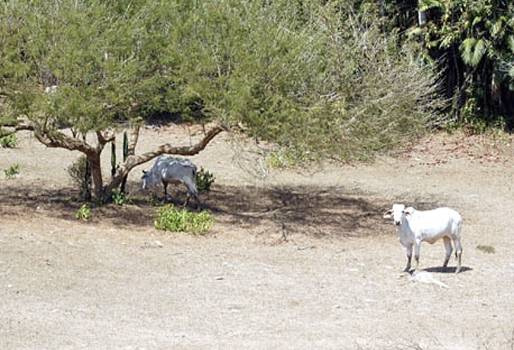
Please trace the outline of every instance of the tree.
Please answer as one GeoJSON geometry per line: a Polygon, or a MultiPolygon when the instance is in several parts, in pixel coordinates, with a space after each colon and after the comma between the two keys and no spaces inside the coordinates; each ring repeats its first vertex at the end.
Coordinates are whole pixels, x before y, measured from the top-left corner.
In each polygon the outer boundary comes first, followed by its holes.
{"type": "Polygon", "coordinates": [[[1,47],[0,52],[0,92],[12,114],[3,124],[18,130],[26,129],[33,130],[36,138],[48,147],[58,147],[85,153],[91,166],[95,196],[99,199],[109,196],[111,191],[119,185],[123,177],[135,166],[164,153],[190,155],[198,152],[223,129],[216,126],[208,132],[200,143],[191,147],[174,147],[170,145],[161,145],[151,152],[136,156],[135,151],[142,117],[147,116],[150,111],[166,107],[180,92],[175,91],[177,78],[173,70],[177,66],[172,55],[168,55],[168,30],[151,12],[159,8],[136,7],[133,2],[113,7],[102,1],[39,1],[33,2],[9,2],[0,4],[1,47]],[[132,128],[129,146],[129,157],[120,167],[110,182],[104,184],[100,164],[100,155],[107,143],[114,140],[113,127],[120,122],[128,122],[132,128]],[[81,137],[91,132],[95,134],[97,142],[94,146],[81,137]],[[71,135],[62,131],[63,126],[71,129],[71,135]]]}
{"type": "Polygon", "coordinates": [[[191,155],[199,152],[223,129],[242,129],[249,136],[270,141],[303,159],[367,159],[374,154],[417,136],[438,120],[437,76],[427,67],[415,62],[411,50],[400,46],[395,36],[381,33],[373,22],[353,12],[353,1],[327,2],[322,0],[306,2],[281,0],[267,2],[222,0],[190,1],[146,1],[54,0],[4,2],[0,4],[0,94],[4,100],[3,125],[12,127],[11,131],[29,128],[44,145],[79,151],[86,155],[91,165],[95,198],[106,199],[133,167],[161,154],[191,155]],[[157,112],[179,115],[182,120],[213,125],[198,144],[190,147],[175,147],[171,144],[159,145],[151,152],[135,155],[135,148],[142,123],[157,112]],[[115,128],[120,125],[130,125],[129,156],[110,180],[104,183],[100,166],[100,155],[107,143],[113,141],[115,128]],[[84,135],[95,134],[96,145],[84,141],[84,135]]]}

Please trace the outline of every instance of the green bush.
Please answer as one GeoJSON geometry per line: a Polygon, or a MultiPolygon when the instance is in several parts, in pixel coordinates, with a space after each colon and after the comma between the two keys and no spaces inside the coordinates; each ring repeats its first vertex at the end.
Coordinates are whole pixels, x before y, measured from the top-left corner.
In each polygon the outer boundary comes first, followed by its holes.
{"type": "Polygon", "coordinates": [[[117,205],[121,206],[128,203],[129,201],[125,193],[124,193],[119,190],[113,190],[112,195],[112,201],[117,205]]]}
{"type": "Polygon", "coordinates": [[[185,209],[178,209],[171,205],[166,205],[158,210],[156,219],[154,223],[156,229],[175,232],[188,232],[198,234],[203,234],[210,230],[214,222],[212,215],[206,211],[202,211],[198,213],[192,212],[185,209]]]}
{"type": "Polygon", "coordinates": [[[83,204],[77,211],[75,215],[75,216],[78,220],[87,221],[91,218],[91,209],[88,204],[83,204]]]}
{"type": "Polygon", "coordinates": [[[205,192],[209,192],[212,184],[215,182],[215,178],[213,174],[202,167],[201,167],[200,171],[196,173],[196,183],[198,191],[201,193],[205,192]]]}
{"type": "Polygon", "coordinates": [[[15,177],[20,171],[20,165],[18,164],[13,164],[8,168],[4,170],[5,177],[8,179],[11,179],[15,177]]]}
{"type": "Polygon", "coordinates": [[[18,142],[17,138],[15,134],[11,134],[0,138],[0,146],[4,148],[14,148],[16,147],[18,142]]]}

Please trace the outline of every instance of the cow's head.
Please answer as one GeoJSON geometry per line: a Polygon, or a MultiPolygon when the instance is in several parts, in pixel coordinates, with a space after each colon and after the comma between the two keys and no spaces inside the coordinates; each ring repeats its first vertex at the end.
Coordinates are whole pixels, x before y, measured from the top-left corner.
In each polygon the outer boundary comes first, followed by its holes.
{"type": "Polygon", "coordinates": [[[402,224],[408,215],[412,214],[414,208],[410,207],[406,208],[404,204],[393,204],[393,208],[389,210],[384,213],[383,217],[386,218],[393,218],[394,224],[398,226],[402,224]]]}
{"type": "Polygon", "coordinates": [[[142,189],[145,190],[149,189],[149,188],[153,187],[155,181],[153,181],[153,178],[150,172],[143,170],[142,182],[142,189]]]}

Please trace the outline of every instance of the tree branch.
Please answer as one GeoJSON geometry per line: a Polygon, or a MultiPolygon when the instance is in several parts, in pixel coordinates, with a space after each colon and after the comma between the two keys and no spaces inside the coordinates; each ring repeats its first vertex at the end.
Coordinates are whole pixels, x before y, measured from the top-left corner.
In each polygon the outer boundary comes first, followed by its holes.
{"type": "Polygon", "coordinates": [[[48,147],[55,148],[64,148],[70,150],[76,150],[89,155],[96,153],[95,148],[90,145],[86,142],[76,138],[71,137],[66,135],[61,132],[53,130],[51,131],[48,130],[44,131],[34,127],[34,134],[37,139],[42,143],[48,147]]]}
{"type": "MultiPolygon", "coordinates": [[[[183,146],[177,147],[170,144],[165,144],[158,147],[154,150],[137,156],[131,154],[124,163],[119,168],[115,176],[111,182],[107,187],[105,192],[108,193],[121,184],[122,178],[129,173],[131,169],[156,157],[163,154],[186,155],[190,156],[197,154],[205,148],[214,137],[226,129],[220,126],[215,126],[196,144],[192,146],[183,146]]],[[[135,139],[136,143],[137,139],[135,139]]]]}
{"type": "Polygon", "coordinates": [[[192,146],[173,146],[170,144],[166,144],[159,146],[156,150],[144,153],[138,156],[131,156],[127,159],[126,164],[127,166],[134,167],[138,165],[146,162],[160,155],[165,154],[171,154],[178,155],[191,156],[197,154],[204,149],[207,145],[213,138],[225,129],[219,126],[216,126],[208,132],[201,141],[196,144],[192,146]]]}
{"type": "Polygon", "coordinates": [[[8,136],[22,130],[28,130],[33,131],[34,127],[30,124],[26,122],[8,122],[1,125],[0,126],[0,137],[3,137],[8,136]],[[5,127],[12,128],[12,130],[6,130],[1,127],[5,127]]]}
{"type": "Polygon", "coordinates": [[[103,149],[106,143],[110,142],[115,140],[115,134],[113,131],[107,130],[103,130],[105,131],[96,131],[97,138],[98,140],[98,144],[96,148],[97,152],[101,152],[103,149]]]}

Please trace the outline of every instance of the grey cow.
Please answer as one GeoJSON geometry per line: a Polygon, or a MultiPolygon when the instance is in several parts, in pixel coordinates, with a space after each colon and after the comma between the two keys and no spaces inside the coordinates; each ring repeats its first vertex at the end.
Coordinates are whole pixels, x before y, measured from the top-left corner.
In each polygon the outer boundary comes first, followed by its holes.
{"type": "Polygon", "coordinates": [[[164,187],[165,199],[167,196],[167,188],[168,184],[175,184],[182,183],[187,187],[188,195],[185,205],[187,205],[191,197],[195,199],[197,206],[199,203],[198,192],[196,186],[196,179],[197,167],[188,159],[177,158],[168,156],[159,156],[156,160],[152,168],[148,171],[143,171],[144,175],[142,177],[142,189],[144,190],[156,188],[161,182],[164,187]]]}

